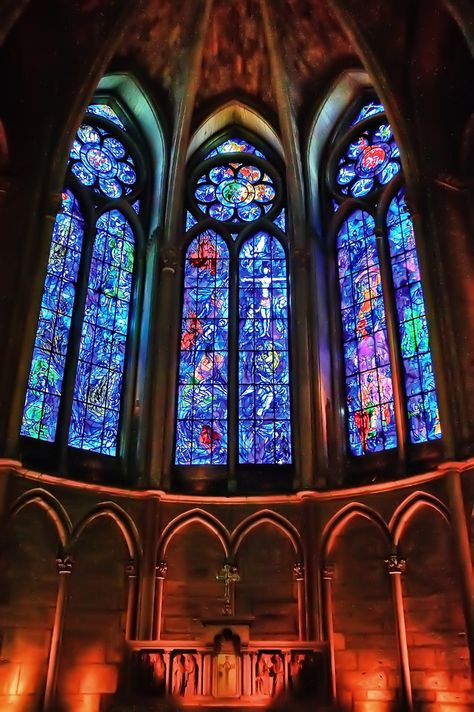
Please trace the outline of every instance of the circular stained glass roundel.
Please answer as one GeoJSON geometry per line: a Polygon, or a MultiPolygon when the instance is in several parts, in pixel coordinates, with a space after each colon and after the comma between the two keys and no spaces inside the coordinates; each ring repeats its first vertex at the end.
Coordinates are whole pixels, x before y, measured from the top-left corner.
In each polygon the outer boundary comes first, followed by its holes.
{"type": "Polygon", "coordinates": [[[95,191],[103,194],[109,198],[117,198],[131,193],[133,187],[137,182],[137,175],[135,171],[133,158],[119,139],[107,134],[106,130],[102,128],[96,128],[84,123],[79,129],[70,154],[71,170],[84,185],[93,186],[95,191]]]}
{"type": "Polygon", "coordinates": [[[211,217],[222,222],[231,221],[235,223],[255,221],[270,210],[276,195],[274,183],[270,175],[257,166],[240,162],[225,164],[212,167],[208,172],[200,176],[194,189],[194,197],[200,210],[211,217]]]}
{"type": "Polygon", "coordinates": [[[88,168],[99,177],[111,177],[115,175],[117,171],[117,163],[115,157],[104,148],[100,148],[95,145],[85,144],[82,149],[81,153],[84,161],[88,168]]]}
{"type": "Polygon", "coordinates": [[[249,182],[245,182],[241,180],[234,180],[230,181],[223,181],[218,187],[216,193],[218,200],[224,205],[230,207],[247,204],[253,200],[255,193],[253,186],[249,182]]]}
{"type": "Polygon", "coordinates": [[[388,163],[391,154],[389,145],[380,142],[379,144],[368,146],[360,153],[356,165],[356,170],[359,176],[364,177],[372,177],[382,171],[388,163]]]}

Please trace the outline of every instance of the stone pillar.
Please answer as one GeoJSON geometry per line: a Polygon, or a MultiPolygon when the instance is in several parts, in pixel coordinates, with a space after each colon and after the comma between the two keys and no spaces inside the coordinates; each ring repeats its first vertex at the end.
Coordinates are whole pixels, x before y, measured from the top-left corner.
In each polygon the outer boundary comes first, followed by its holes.
{"type": "Polygon", "coordinates": [[[298,608],[298,639],[301,641],[306,639],[306,616],[305,593],[305,578],[304,563],[300,562],[296,562],[293,566],[293,577],[297,586],[298,608]]]}
{"type": "MultiPolygon", "coordinates": [[[[467,520],[461,483],[461,468],[454,463],[447,463],[439,468],[446,471],[446,482],[448,491],[451,520],[452,536],[455,550],[457,569],[461,591],[466,626],[467,640],[470,654],[471,670],[474,670],[474,580],[471,556],[469,533],[469,524],[467,520]]],[[[474,461],[472,460],[462,466],[462,469],[474,469],[474,461]]]]}
{"type": "Polygon", "coordinates": [[[198,677],[196,689],[196,695],[203,695],[203,662],[204,656],[202,652],[197,652],[196,654],[198,669],[198,677]]]}
{"type": "Polygon", "coordinates": [[[331,685],[331,692],[332,700],[335,701],[337,692],[336,685],[335,654],[334,639],[333,613],[332,602],[332,582],[334,575],[334,569],[333,565],[327,563],[322,571],[323,587],[323,623],[325,636],[328,642],[331,685]]]}
{"type": "Polygon", "coordinates": [[[62,638],[69,581],[69,575],[72,573],[73,561],[72,555],[62,550],[56,559],[57,570],[59,577],[55,615],[53,625],[47,670],[44,700],[44,709],[49,709],[52,705],[54,701],[62,638]]]}
{"type": "Polygon", "coordinates": [[[160,640],[161,636],[162,617],[163,597],[164,580],[165,580],[168,568],[166,562],[162,561],[155,567],[155,577],[156,581],[155,596],[155,615],[153,635],[154,639],[160,640]]]}
{"type": "Polygon", "coordinates": [[[413,710],[413,703],[409,660],[405,617],[403,603],[403,595],[401,581],[401,576],[406,570],[406,560],[398,556],[398,554],[391,554],[385,561],[388,572],[391,576],[394,607],[401,668],[403,689],[404,693],[406,706],[408,710],[413,710]]]}
{"type": "Polygon", "coordinates": [[[126,640],[134,639],[136,632],[136,615],[137,593],[137,566],[134,559],[130,559],[126,567],[125,572],[128,579],[128,586],[127,605],[125,631],[125,636],[126,640]]]}

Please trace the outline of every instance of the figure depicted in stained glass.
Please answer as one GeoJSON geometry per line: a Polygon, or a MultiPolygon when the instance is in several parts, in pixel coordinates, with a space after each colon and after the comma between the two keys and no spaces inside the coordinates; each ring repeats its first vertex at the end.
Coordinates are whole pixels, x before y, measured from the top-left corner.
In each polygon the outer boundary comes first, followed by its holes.
{"type": "Polygon", "coordinates": [[[242,246],[239,258],[239,301],[240,323],[239,349],[240,353],[239,384],[240,462],[288,464],[291,460],[291,440],[289,398],[289,374],[286,257],[283,249],[276,239],[267,233],[259,232],[242,246]]]}

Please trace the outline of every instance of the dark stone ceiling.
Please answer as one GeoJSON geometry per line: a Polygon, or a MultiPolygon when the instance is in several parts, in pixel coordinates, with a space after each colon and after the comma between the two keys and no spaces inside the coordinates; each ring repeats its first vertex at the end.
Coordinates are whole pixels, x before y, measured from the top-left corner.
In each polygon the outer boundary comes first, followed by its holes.
{"type": "MultiPolygon", "coordinates": [[[[227,96],[239,94],[255,104],[263,112],[276,112],[272,75],[260,4],[254,0],[214,0],[208,23],[205,30],[203,56],[195,104],[197,115],[204,113],[227,96]]],[[[291,97],[297,113],[344,68],[360,64],[344,32],[329,10],[326,2],[319,0],[269,0],[270,21],[280,47],[280,56],[289,78],[291,97]]],[[[117,59],[136,67],[145,79],[159,91],[164,92],[173,103],[182,72],[186,72],[187,52],[196,39],[202,6],[195,2],[189,3],[172,0],[146,0],[132,15],[131,23],[118,52],[117,59]]]]}

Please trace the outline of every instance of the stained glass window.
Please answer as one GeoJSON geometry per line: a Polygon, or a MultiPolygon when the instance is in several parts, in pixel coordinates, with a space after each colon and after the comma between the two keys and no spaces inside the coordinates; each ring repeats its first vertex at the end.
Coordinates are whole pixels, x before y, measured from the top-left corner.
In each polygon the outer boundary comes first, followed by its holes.
{"type": "Polygon", "coordinates": [[[344,355],[349,437],[351,452],[357,455],[379,451],[396,446],[397,441],[393,397],[392,379],[380,269],[374,227],[374,219],[366,212],[355,210],[344,222],[339,232],[337,245],[344,355]]]}
{"type": "Polygon", "coordinates": [[[228,337],[229,257],[225,241],[215,231],[209,230],[194,238],[187,251],[185,266],[183,315],[180,350],[181,356],[180,360],[176,454],[176,464],[226,464],[227,459],[228,337]]]}
{"type": "Polygon", "coordinates": [[[97,222],[86,300],[69,434],[69,445],[80,448],[114,456],[116,450],[127,337],[134,262],[134,235],[129,223],[117,209],[100,216],[97,222]]]}
{"type": "Polygon", "coordinates": [[[436,392],[426,315],[413,227],[405,199],[405,189],[401,188],[391,201],[387,215],[388,238],[390,247],[391,262],[397,312],[407,401],[407,407],[411,442],[416,443],[441,438],[441,433],[436,392]]]}
{"type": "Polygon", "coordinates": [[[285,251],[279,241],[266,232],[260,231],[244,243],[239,253],[239,462],[261,464],[291,464],[291,440],[288,329],[287,276],[285,251]]]}
{"type": "Polygon", "coordinates": [[[289,465],[292,459],[289,366],[289,328],[286,254],[276,234],[283,238],[286,227],[285,205],[279,172],[267,158],[267,151],[261,151],[252,143],[235,134],[215,145],[191,171],[186,227],[190,240],[185,259],[175,461],[176,465],[227,465],[262,464],[289,465]],[[233,437],[239,444],[236,463],[229,463],[228,439],[233,437]],[[237,296],[229,291],[233,278],[230,265],[235,265],[239,286],[237,296]],[[252,233],[240,246],[236,243],[238,235],[251,225],[252,233]],[[230,432],[229,415],[233,402],[238,421],[230,432]],[[236,382],[231,388],[231,373],[238,371],[236,382]],[[268,221],[274,224],[275,235],[268,231],[268,221]],[[199,227],[206,220],[205,230],[199,227]]]}
{"type": "Polygon", "coordinates": [[[45,280],[25,403],[21,434],[25,436],[51,442],[55,440],[60,401],[64,376],[71,323],[76,297],[77,283],[84,232],[84,219],[77,200],[73,192],[69,188],[63,192],[61,209],[56,218],[53,230],[47,272],[45,280]]]}
{"type": "Polygon", "coordinates": [[[64,190],[62,207],[55,220],[21,430],[22,435],[52,442],[56,440],[59,421],[64,420],[62,431],[69,431],[68,444],[72,447],[115,456],[118,445],[131,305],[136,283],[136,231],[142,206],[140,196],[144,185],[143,163],[136,145],[126,133],[126,126],[120,115],[103,100],[90,105],[70,149],[67,180],[70,187],[64,190]],[[80,336],[78,347],[69,343],[73,319],[80,336]],[[72,374],[68,395],[64,390],[66,373],[72,374]],[[79,185],[84,211],[79,207],[76,196],[79,192],[79,185]],[[80,269],[84,271],[84,278],[79,279],[80,269]],[[87,210],[87,225],[83,216],[87,210]]]}
{"type": "Polygon", "coordinates": [[[338,150],[330,156],[328,185],[331,193],[332,219],[336,224],[336,244],[346,401],[346,418],[350,454],[358,456],[395,448],[401,433],[414,444],[436,439],[441,435],[429,337],[413,227],[406,205],[404,188],[399,175],[401,171],[400,153],[390,125],[386,120],[383,106],[376,99],[365,103],[360,107],[345,133],[337,141],[338,150]],[[405,394],[395,394],[392,379],[394,364],[400,362],[405,394]],[[389,338],[385,309],[392,309],[388,293],[394,294],[394,321],[397,331],[389,338]],[[408,432],[404,434],[404,425],[395,420],[395,401],[396,397],[404,399],[397,411],[405,407],[408,432]],[[375,223],[382,206],[389,204],[385,217],[385,234],[375,234],[375,223]],[[349,200],[363,198],[367,208],[349,207],[349,200]],[[380,262],[384,259],[391,262],[384,272],[380,262]]]}

